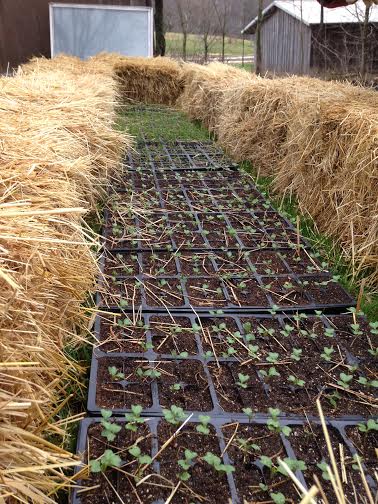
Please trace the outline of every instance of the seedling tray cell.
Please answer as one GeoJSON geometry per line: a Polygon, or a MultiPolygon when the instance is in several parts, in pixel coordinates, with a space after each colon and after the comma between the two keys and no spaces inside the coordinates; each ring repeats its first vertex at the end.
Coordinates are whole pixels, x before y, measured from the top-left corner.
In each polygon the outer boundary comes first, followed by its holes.
{"type": "Polygon", "coordinates": [[[133,315],[119,312],[96,318],[95,334],[99,344],[94,350],[91,369],[88,410],[92,414],[98,414],[101,408],[110,408],[116,414],[122,414],[130,409],[135,400],[145,408],[146,414],[161,415],[163,408],[175,403],[190,413],[206,412],[214,416],[229,414],[241,419],[246,418],[243,409],[249,407],[261,414],[266,414],[269,407],[277,407],[284,413],[291,417],[316,415],[315,400],[321,395],[324,413],[330,417],[352,419],[373,415],[373,407],[367,406],[368,402],[375,403],[374,390],[370,385],[374,379],[371,369],[371,356],[366,345],[374,348],[377,338],[363,318],[359,319],[361,334],[361,350],[366,347],[364,355],[355,356],[337,339],[340,333],[353,335],[353,317],[349,315],[322,316],[288,315],[193,315],[174,313],[169,315],[147,314],[136,320],[133,315]],[[240,374],[247,376],[245,386],[240,384],[240,374]]]}
{"type": "MultiPolygon", "coordinates": [[[[272,492],[279,492],[295,502],[300,499],[291,480],[287,475],[269,469],[268,462],[275,468],[279,467],[278,457],[292,466],[299,481],[306,489],[312,485],[312,473],[317,473],[329,499],[333,494],[329,482],[322,479],[322,471],[316,464],[323,462],[330,464],[329,455],[324,446],[320,421],[313,421],[310,425],[300,420],[280,420],[281,427],[288,427],[292,432],[287,436],[269,429],[264,418],[235,423],[233,417],[211,418],[207,425],[208,435],[196,430],[200,423],[194,416],[177,431],[181,424],[173,425],[162,419],[151,417],[137,427],[137,433],[126,429],[127,419],[117,419],[116,423],[122,428],[111,444],[102,435],[101,418],[88,418],[81,421],[77,446],[77,451],[84,464],[91,460],[100,458],[107,448],[121,457],[121,470],[109,468],[105,474],[90,474],[88,480],[79,480],[79,488],[72,491],[71,504],[87,504],[93,502],[94,496],[99,504],[99,487],[104,495],[104,503],[122,498],[122,502],[160,504],[166,502],[179,480],[177,474],[184,472],[178,462],[185,458],[185,450],[190,449],[194,457],[188,468],[190,476],[176,493],[179,502],[191,502],[197,494],[214,503],[219,496],[235,504],[246,502],[262,502],[269,499],[272,492]],[[203,458],[208,452],[220,458],[221,463],[235,469],[225,472],[216,470],[203,458]],[[150,465],[139,465],[128,449],[136,444],[142,454],[149,455],[152,461],[150,465]],[[141,468],[145,468],[138,478],[149,475],[145,482],[136,486],[131,475],[141,468]]],[[[334,455],[339,471],[343,468],[346,479],[343,484],[345,495],[352,497],[357,489],[360,495],[364,495],[364,488],[352,466],[356,453],[356,448],[346,434],[348,428],[353,428],[356,424],[352,422],[334,421],[328,423],[327,427],[334,451],[334,455]],[[342,445],[343,460],[340,455],[339,444],[342,445]]],[[[363,463],[367,481],[373,491],[377,488],[367,465],[363,463]]],[[[75,469],[76,473],[83,468],[79,466],[75,469]]]]}

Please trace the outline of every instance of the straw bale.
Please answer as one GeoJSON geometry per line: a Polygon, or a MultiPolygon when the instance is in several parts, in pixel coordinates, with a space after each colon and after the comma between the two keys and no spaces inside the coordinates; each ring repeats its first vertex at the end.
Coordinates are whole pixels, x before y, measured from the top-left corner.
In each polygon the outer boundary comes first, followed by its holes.
{"type": "Polygon", "coordinates": [[[213,132],[218,133],[219,120],[224,110],[224,95],[229,87],[235,82],[245,86],[256,77],[251,74],[234,67],[220,63],[212,63],[207,66],[203,66],[196,64],[184,64],[182,71],[184,85],[184,89],[177,102],[178,106],[192,119],[201,121],[203,125],[213,132]]]}
{"type": "Polygon", "coordinates": [[[20,70],[14,78],[0,78],[0,163],[1,169],[0,204],[0,470],[2,477],[0,500],[9,494],[25,502],[53,502],[47,495],[60,485],[69,483],[62,469],[75,463],[72,455],[45,441],[43,437],[50,434],[65,436],[64,429],[52,423],[54,414],[66,398],[65,384],[79,380],[81,368],[64,354],[66,344],[77,345],[87,333],[89,322],[83,303],[94,289],[97,270],[96,252],[97,238],[84,221],[84,216],[94,208],[105,187],[105,179],[116,175],[120,167],[121,152],[131,143],[131,138],[112,129],[115,118],[116,86],[110,75],[85,72],[76,59],[64,58],[63,70],[56,68],[56,61],[37,60],[20,70]],[[46,466],[46,470],[37,470],[38,464],[46,466]]]}
{"type": "Polygon", "coordinates": [[[175,61],[165,57],[149,58],[124,58],[121,62],[115,64],[114,69],[117,78],[119,89],[123,102],[133,101],[153,104],[174,105],[183,88],[182,75],[180,64],[175,61]]]}

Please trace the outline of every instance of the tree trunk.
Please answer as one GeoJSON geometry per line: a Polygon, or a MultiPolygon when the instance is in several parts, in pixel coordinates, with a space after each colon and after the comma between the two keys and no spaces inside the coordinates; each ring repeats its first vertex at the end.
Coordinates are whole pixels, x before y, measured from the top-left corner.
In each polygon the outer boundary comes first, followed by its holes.
{"type": "Polygon", "coordinates": [[[203,36],[204,46],[204,61],[207,62],[208,60],[208,36],[207,34],[203,36]]]}
{"type": "Polygon", "coordinates": [[[183,32],[183,44],[182,48],[183,54],[183,60],[186,61],[187,53],[187,33],[185,32],[183,32]]]}
{"type": "Polygon", "coordinates": [[[226,35],[224,31],[222,33],[222,52],[221,59],[223,63],[225,59],[225,35],[226,35]]]}
{"type": "Polygon", "coordinates": [[[155,24],[155,56],[165,56],[165,45],[166,47],[165,40],[164,26],[163,5],[163,0],[155,0],[155,12],[154,16],[155,24]]]}
{"type": "Polygon", "coordinates": [[[263,0],[259,0],[258,11],[258,18],[256,30],[256,38],[255,42],[256,46],[255,51],[255,71],[257,75],[261,75],[261,61],[262,57],[261,40],[261,32],[262,16],[263,4],[263,0]]]}
{"type": "Polygon", "coordinates": [[[361,59],[361,64],[360,73],[362,78],[365,79],[366,75],[367,51],[367,43],[368,25],[369,19],[370,7],[366,6],[365,9],[365,14],[363,27],[362,34],[362,38],[361,59]]]}

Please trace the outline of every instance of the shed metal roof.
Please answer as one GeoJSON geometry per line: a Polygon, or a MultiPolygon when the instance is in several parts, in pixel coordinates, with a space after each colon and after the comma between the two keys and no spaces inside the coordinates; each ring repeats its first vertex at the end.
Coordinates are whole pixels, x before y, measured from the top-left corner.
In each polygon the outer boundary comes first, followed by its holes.
{"type": "MultiPolygon", "coordinates": [[[[274,0],[270,5],[263,10],[263,19],[273,14],[278,8],[290,15],[300,20],[307,26],[320,24],[321,5],[315,0],[274,0]]],[[[331,9],[324,8],[324,24],[356,23],[363,21],[365,10],[365,4],[360,0],[355,4],[346,7],[342,7],[331,9]]],[[[243,29],[241,33],[250,34],[254,34],[257,23],[257,16],[243,29]]],[[[378,5],[372,5],[370,12],[370,22],[378,22],[378,5]]]]}

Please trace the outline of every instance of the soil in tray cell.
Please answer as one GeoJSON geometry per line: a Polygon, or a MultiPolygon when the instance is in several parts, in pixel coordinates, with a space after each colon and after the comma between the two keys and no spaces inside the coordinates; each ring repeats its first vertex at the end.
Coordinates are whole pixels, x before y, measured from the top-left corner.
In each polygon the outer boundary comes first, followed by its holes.
{"type": "Polygon", "coordinates": [[[150,321],[150,325],[152,338],[152,342],[154,346],[154,351],[158,354],[169,354],[179,356],[183,353],[191,355],[198,354],[198,350],[193,327],[189,318],[185,317],[176,317],[173,321],[171,317],[165,316],[151,316],[150,321]]]}
{"type": "Polygon", "coordinates": [[[194,232],[190,230],[184,230],[186,231],[179,230],[175,230],[173,234],[173,238],[178,249],[185,248],[189,249],[198,248],[202,249],[207,246],[203,235],[199,232],[194,232]]]}
{"type": "Polygon", "coordinates": [[[177,306],[178,307],[184,305],[184,299],[182,293],[182,287],[179,280],[168,278],[162,278],[158,280],[146,280],[144,283],[146,295],[146,301],[148,306],[167,307],[177,306]]]}
{"type": "MultiPolygon", "coordinates": [[[[190,504],[204,501],[209,503],[224,502],[231,502],[231,497],[226,475],[223,471],[217,471],[202,459],[209,452],[221,458],[221,454],[218,441],[214,429],[210,426],[210,432],[206,435],[202,434],[197,431],[195,426],[187,424],[179,433],[167,447],[158,459],[160,466],[161,475],[171,481],[177,481],[177,474],[183,472],[182,468],[178,465],[178,461],[185,459],[185,450],[188,449],[197,454],[189,470],[190,478],[181,486],[171,502],[174,504],[190,504]]],[[[177,426],[160,423],[158,429],[158,438],[161,445],[177,432],[177,426]]],[[[169,498],[170,490],[167,490],[163,499],[169,498]]]]}
{"type": "Polygon", "coordinates": [[[298,252],[297,248],[295,251],[286,252],[282,252],[278,255],[286,262],[289,267],[294,273],[303,275],[308,274],[313,274],[321,271],[325,271],[314,258],[305,251],[301,249],[298,252]]]}
{"type": "Polygon", "coordinates": [[[194,306],[207,307],[212,308],[216,306],[223,306],[227,304],[221,282],[214,278],[207,278],[190,278],[187,280],[186,287],[188,294],[190,304],[194,306]]]}
{"type": "Polygon", "coordinates": [[[132,278],[122,279],[116,279],[110,278],[105,286],[104,284],[99,291],[101,295],[102,303],[108,306],[118,306],[124,309],[133,306],[139,306],[141,303],[141,284],[132,278]]]}
{"type": "Polygon", "coordinates": [[[109,315],[105,315],[101,316],[100,325],[99,343],[97,347],[101,351],[110,353],[119,352],[139,353],[144,351],[146,343],[146,332],[149,326],[145,324],[144,320],[135,321],[127,315],[120,315],[121,316],[109,315]]]}
{"type": "Polygon", "coordinates": [[[210,276],[216,274],[211,258],[215,256],[212,254],[199,252],[195,253],[179,252],[178,255],[180,260],[181,270],[181,274],[187,276],[210,276]]]}
{"type": "Polygon", "coordinates": [[[218,272],[222,277],[237,276],[241,277],[245,276],[249,276],[251,273],[251,267],[247,260],[248,252],[236,251],[229,251],[225,252],[216,253],[215,257],[216,265],[217,263],[218,272]]]}
{"type": "Polygon", "coordinates": [[[117,253],[111,254],[109,253],[105,255],[104,262],[104,273],[113,277],[126,276],[131,276],[139,274],[140,270],[140,266],[137,254],[127,253],[117,253]]]}
{"type": "Polygon", "coordinates": [[[145,408],[152,407],[152,398],[150,384],[152,379],[144,375],[140,376],[141,370],[145,373],[148,369],[153,370],[157,369],[155,363],[149,365],[147,360],[143,360],[105,357],[98,360],[96,403],[100,408],[111,409],[130,409],[132,404],[138,404],[145,408]]]}
{"type": "Polygon", "coordinates": [[[262,281],[263,283],[265,292],[270,295],[275,305],[282,306],[289,306],[291,307],[307,305],[309,304],[309,300],[304,291],[304,288],[297,283],[291,276],[287,276],[278,278],[270,277],[263,277],[262,281]]]}
{"type": "Polygon", "coordinates": [[[278,459],[285,459],[287,454],[279,434],[262,425],[249,425],[231,424],[223,427],[222,429],[231,463],[235,467],[234,478],[240,502],[273,502],[270,494],[282,493],[285,497],[285,503],[298,503],[298,495],[290,478],[276,471],[279,466],[278,459]],[[271,470],[260,462],[266,458],[266,464],[270,460],[272,464],[271,470]]]}
{"type": "Polygon", "coordinates": [[[209,242],[211,247],[216,248],[235,248],[240,246],[236,236],[231,234],[228,229],[224,228],[226,229],[214,231],[210,232],[206,230],[203,231],[203,235],[206,237],[209,242]]]}
{"type": "Polygon", "coordinates": [[[251,365],[248,368],[237,363],[224,363],[210,362],[208,366],[216,392],[220,408],[226,412],[237,412],[241,413],[244,408],[252,408],[253,411],[266,412],[269,406],[267,402],[267,398],[262,385],[257,375],[256,368],[251,365]],[[241,382],[240,373],[246,378],[245,382],[241,382]]]}
{"type": "Polygon", "coordinates": [[[369,424],[367,418],[366,421],[362,422],[358,425],[354,426],[346,427],[345,431],[349,439],[352,443],[356,451],[360,456],[363,462],[370,465],[377,464],[377,458],[376,451],[378,447],[378,434],[377,430],[374,430],[374,424],[376,427],[376,421],[371,418],[369,424]]]}
{"type": "Polygon", "coordinates": [[[330,316],[328,319],[335,332],[335,338],[351,353],[357,357],[364,360],[368,364],[374,365],[376,358],[374,359],[378,346],[378,328],[376,323],[369,323],[364,317],[357,317],[353,318],[352,314],[340,316],[330,316]]]}
{"type": "Polygon", "coordinates": [[[252,251],[248,253],[249,259],[253,267],[257,274],[261,275],[265,275],[282,274],[289,272],[278,254],[274,252],[266,251],[252,252],[252,251]]]}
{"type": "MultiPolygon", "coordinates": [[[[85,479],[81,483],[85,488],[79,492],[81,504],[109,504],[109,502],[119,502],[119,497],[121,497],[123,502],[129,504],[152,503],[155,498],[150,486],[146,485],[136,487],[136,481],[131,477],[116,469],[107,469],[105,473],[90,473],[89,479],[85,479]]],[[[101,434],[103,427],[99,424],[91,425],[88,430],[88,451],[84,456],[85,461],[98,459],[104,454],[105,450],[111,450],[121,458],[123,465],[128,474],[136,472],[138,468],[137,462],[128,451],[135,443],[141,449],[141,453],[146,454],[151,456],[152,444],[152,435],[146,425],[139,426],[138,431],[134,432],[125,429],[125,423],[120,423],[121,428],[114,441],[109,442],[101,434]]],[[[148,467],[142,475],[146,475],[153,471],[148,467]]]]}
{"type": "Polygon", "coordinates": [[[316,304],[339,304],[351,302],[351,298],[343,289],[340,284],[327,277],[323,277],[301,277],[301,283],[312,298],[316,304]]]}
{"type": "Polygon", "coordinates": [[[261,307],[270,307],[269,302],[262,289],[256,280],[252,278],[243,279],[237,278],[232,278],[225,281],[230,301],[234,305],[242,307],[244,306],[261,307]]]}
{"type": "Polygon", "coordinates": [[[231,358],[240,359],[248,357],[248,351],[247,346],[235,322],[232,318],[213,319],[209,318],[202,318],[200,325],[201,329],[200,333],[203,350],[206,357],[211,357],[215,355],[218,358],[231,358]]]}
{"type": "Polygon", "coordinates": [[[178,271],[176,266],[175,255],[165,252],[166,253],[157,252],[153,253],[149,253],[146,252],[142,254],[143,275],[158,276],[177,275],[178,271]]]}
{"type": "Polygon", "coordinates": [[[194,360],[187,360],[163,361],[154,363],[161,374],[157,379],[159,394],[159,401],[162,407],[169,408],[173,404],[189,411],[211,411],[213,407],[209,390],[207,378],[202,365],[200,361],[194,360]]]}
{"type": "MultiPolygon", "coordinates": [[[[321,425],[311,424],[307,424],[302,427],[297,426],[293,426],[289,439],[291,445],[297,458],[304,461],[308,470],[302,472],[309,485],[313,484],[313,474],[316,474],[319,479],[330,504],[335,504],[339,501],[336,498],[330,481],[322,476],[326,474],[326,469],[319,468],[318,464],[324,463],[331,466],[330,456],[327,448],[323,431],[321,425]]],[[[352,468],[354,462],[350,452],[342,437],[336,429],[329,427],[327,428],[331,442],[333,452],[339,472],[340,478],[342,478],[344,494],[348,501],[355,502],[355,495],[360,495],[363,503],[362,496],[366,495],[362,481],[359,475],[359,471],[352,468]]]]}

